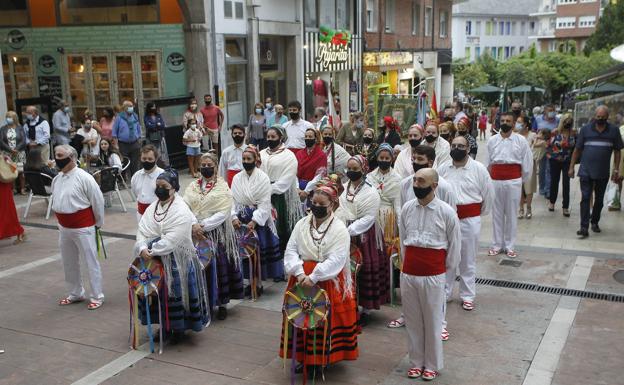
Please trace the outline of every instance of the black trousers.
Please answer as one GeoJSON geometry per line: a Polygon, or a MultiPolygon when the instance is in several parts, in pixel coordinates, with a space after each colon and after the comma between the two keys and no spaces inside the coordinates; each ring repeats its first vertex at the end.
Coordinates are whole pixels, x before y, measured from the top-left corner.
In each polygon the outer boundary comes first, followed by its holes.
{"type": "Polygon", "coordinates": [[[603,207],[604,197],[609,178],[601,179],[592,179],[588,177],[580,177],[580,183],[582,195],[582,199],[580,204],[581,224],[581,228],[587,229],[589,227],[590,219],[590,201],[593,191],[594,195],[594,200],[593,209],[591,209],[591,224],[598,224],[601,216],[601,211],[603,207]]]}
{"type": "Polygon", "coordinates": [[[565,209],[569,208],[570,186],[570,179],[568,173],[570,162],[570,160],[562,161],[551,159],[549,159],[550,165],[550,196],[549,194],[550,203],[554,205],[557,200],[559,187],[560,177],[562,181],[562,190],[563,202],[562,207],[565,209]]]}

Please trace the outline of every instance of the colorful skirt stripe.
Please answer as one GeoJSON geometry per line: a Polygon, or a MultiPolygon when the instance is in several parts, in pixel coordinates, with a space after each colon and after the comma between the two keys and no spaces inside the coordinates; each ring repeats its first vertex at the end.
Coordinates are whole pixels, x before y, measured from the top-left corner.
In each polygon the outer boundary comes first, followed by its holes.
{"type": "MultiPolygon", "coordinates": [[[[256,232],[258,236],[261,265],[261,279],[266,279],[284,277],[283,253],[280,249],[280,242],[278,237],[273,233],[269,227],[265,226],[256,226],[256,232]]],[[[237,216],[242,224],[247,224],[252,218],[253,213],[256,209],[249,207],[245,207],[237,216]]],[[[249,272],[248,263],[243,263],[243,272],[244,278],[249,279],[249,272]]]]}
{"type": "Polygon", "coordinates": [[[205,267],[206,281],[208,286],[209,298],[211,307],[222,306],[230,302],[231,299],[240,299],[244,298],[243,276],[241,269],[234,260],[228,257],[225,245],[219,242],[217,249],[217,253],[216,258],[213,258],[209,265],[205,267]],[[213,264],[216,264],[216,274],[213,274],[214,269],[213,264]]]}
{"type": "MultiPolygon", "coordinates": [[[[341,273],[339,280],[341,290],[337,290],[333,281],[318,282],[317,285],[326,291],[330,302],[330,311],[328,319],[328,334],[325,340],[325,355],[323,357],[324,325],[312,330],[308,330],[304,333],[301,329],[297,331],[296,350],[296,361],[310,365],[326,365],[345,360],[357,360],[359,353],[357,339],[358,330],[357,317],[357,306],[354,296],[343,298],[344,280],[341,273]]],[[[282,336],[280,346],[279,356],[284,358],[284,327],[289,327],[286,357],[292,359],[293,326],[289,324],[282,324],[282,336]]],[[[306,274],[310,274],[316,265],[315,261],[305,261],[303,266],[306,274]]],[[[296,277],[290,277],[288,288],[292,288],[296,283],[296,277]]]]}
{"type": "Polygon", "coordinates": [[[356,245],[362,253],[362,265],[357,276],[357,282],[358,304],[365,309],[380,309],[380,306],[388,302],[390,293],[389,288],[389,262],[383,249],[383,245],[378,245],[376,238],[376,225],[373,225],[368,231],[356,238],[356,245]]]}

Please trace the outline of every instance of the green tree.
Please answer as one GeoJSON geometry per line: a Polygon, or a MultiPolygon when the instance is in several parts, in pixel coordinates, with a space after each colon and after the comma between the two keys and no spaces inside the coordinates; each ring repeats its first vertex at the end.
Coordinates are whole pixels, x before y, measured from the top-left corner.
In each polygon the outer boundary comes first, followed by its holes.
{"type": "Polygon", "coordinates": [[[624,1],[621,0],[617,1],[612,1],[605,7],[602,15],[599,20],[595,31],[588,40],[584,50],[585,54],[588,55],[593,51],[605,49],[609,50],[623,43],[624,41],[624,1]]]}
{"type": "Polygon", "coordinates": [[[466,91],[488,83],[488,75],[483,70],[480,65],[473,63],[467,63],[467,64],[456,62],[453,67],[455,88],[462,91],[466,91]]]}

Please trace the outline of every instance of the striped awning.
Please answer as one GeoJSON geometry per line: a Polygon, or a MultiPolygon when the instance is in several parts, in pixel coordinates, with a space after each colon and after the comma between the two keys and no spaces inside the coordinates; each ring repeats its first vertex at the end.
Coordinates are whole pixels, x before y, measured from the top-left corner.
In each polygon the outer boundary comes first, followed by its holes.
{"type": "Polygon", "coordinates": [[[361,63],[361,40],[356,35],[352,35],[351,42],[345,45],[336,45],[329,43],[320,42],[318,32],[309,32],[305,34],[304,51],[304,67],[306,73],[314,73],[343,71],[360,69],[361,63]]]}

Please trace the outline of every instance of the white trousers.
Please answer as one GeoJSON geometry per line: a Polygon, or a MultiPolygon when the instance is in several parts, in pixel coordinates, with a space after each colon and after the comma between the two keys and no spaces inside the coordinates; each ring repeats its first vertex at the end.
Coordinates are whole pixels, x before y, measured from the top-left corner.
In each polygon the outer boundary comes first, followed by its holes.
{"type": "Polygon", "coordinates": [[[60,235],[59,242],[64,269],[67,288],[71,297],[75,298],[85,296],[85,290],[82,283],[80,269],[80,256],[82,256],[88,270],[89,284],[91,291],[89,294],[89,299],[103,299],[104,295],[102,291],[102,276],[99,262],[97,258],[97,249],[95,239],[95,226],[76,229],[65,228],[59,225],[60,235]]]}
{"type": "MultiPolygon", "coordinates": [[[[462,301],[474,301],[476,293],[476,257],[478,249],[478,244],[481,227],[481,216],[465,218],[460,220],[460,226],[462,239],[461,244],[459,270],[460,282],[459,286],[460,290],[459,294],[462,301]]],[[[450,299],[455,283],[456,271],[448,270],[446,274],[446,297],[450,299]]]]}
{"type": "Polygon", "coordinates": [[[492,248],[503,250],[514,250],[517,228],[517,213],[521,197],[522,185],[522,178],[510,180],[493,180],[495,198],[492,210],[493,228],[493,239],[492,248]]]}
{"type": "Polygon", "coordinates": [[[433,276],[415,276],[401,273],[401,288],[402,308],[406,323],[405,325],[408,336],[408,348],[411,367],[428,369],[437,371],[443,368],[443,350],[441,338],[443,313],[445,302],[445,273],[433,276]]]}

